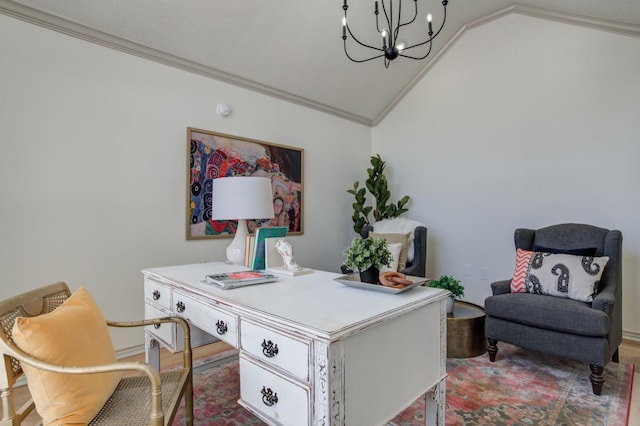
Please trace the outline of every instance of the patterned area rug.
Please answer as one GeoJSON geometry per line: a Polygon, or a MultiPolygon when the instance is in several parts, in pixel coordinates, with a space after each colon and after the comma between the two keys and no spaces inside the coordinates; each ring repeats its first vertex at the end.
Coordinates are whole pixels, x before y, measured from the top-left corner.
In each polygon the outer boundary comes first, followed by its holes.
{"type": "MultiPolygon", "coordinates": [[[[447,364],[447,397],[446,424],[454,426],[489,425],[589,425],[618,426],[627,424],[633,377],[633,365],[609,363],[604,370],[605,383],[601,397],[593,395],[588,377],[590,371],[587,365],[529,352],[507,344],[500,344],[496,363],[490,363],[487,355],[466,359],[448,359],[447,364]]],[[[194,375],[194,395],[195,425],[263,425],[263,423],[237,404],[239,397],[239,374],[237,361],[232,361],[194,375]]],[[[424,425],[424,401],[420,398],[389,423],[395,426],[424,425]]],[[[182,424],[180,420],[175,420],[174,426],[182,424]]],[[[180,412],[176,419],[182,418],[180,412]]]]}

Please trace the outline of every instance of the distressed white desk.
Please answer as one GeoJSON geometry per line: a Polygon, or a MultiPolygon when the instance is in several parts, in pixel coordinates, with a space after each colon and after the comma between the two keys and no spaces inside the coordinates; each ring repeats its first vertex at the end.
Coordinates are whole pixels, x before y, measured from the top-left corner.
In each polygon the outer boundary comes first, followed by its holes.
{"type": "MultiPolygon", "coordinates": [[[[445,291],[420,286],[401,294],[389,294],[352,288],[334,281],[338,274],[319,271],[296,277],[281,277],[277,282],[230,290],[221,290],[202,281],[207,273],[238,271],[239,267],[217,262],[143,270],[147,318],[172,315],[183,317],[192,324],[194,347],[210,340],[209,334],[239,349],[241,396],[239,403],[270,425],[301,425],[368,426],[384,424],[424,394],[426,399],[425,425],[445,425],[446,330],[445,291]]],[[[147,327],[147,361],[159,365],[159,342],[173,351],[182,350],[178,328],[147,327]]]]}

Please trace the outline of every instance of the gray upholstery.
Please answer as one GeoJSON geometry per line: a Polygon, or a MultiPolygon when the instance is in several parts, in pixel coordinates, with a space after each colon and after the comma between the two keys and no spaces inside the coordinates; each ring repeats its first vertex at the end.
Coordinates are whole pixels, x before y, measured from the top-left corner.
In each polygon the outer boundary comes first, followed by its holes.
{"type": "Polygon", "coordinates": [[[492,295],[485,300],[485,333],[489,341],[489,356],[494,361],[497,350],[496,341],[504,341],[521,347],[591,364],[592,371],[591,378],[595,393],[599,394],[602,384],[601,369],[612,358],[617,361],[617,351],[622,339],[622,305],[621,258],[622,232],[581,224],[559,224],[535,230],[527,229],[517,229],[514,234],[515,248],[531,250],[534,245],[557,250],[568,250],[590,248],[596,248],[595,256],[609,256],[609,261],[601,278],[599,290],[592,303],[588,303],[545,295],[510,292],[510,280],[492,283],[492,295]]]}
{"type": "MultiPolygon", "coordinates": [[[[412,262],[407,261],[405,268],[401,272],[407,275],[422,277],[426,277],[427,228],[423,226],[417,226],[414,230],[414,252],[412,262]]],[[[373,231],[373,226],[365,225],[361,231],[362,238],[368,237],[369,233],[373,231]]],[[[353,272],[344,265],[341,265],[341,270],[343,274],[347,274],[353,272]]]]}

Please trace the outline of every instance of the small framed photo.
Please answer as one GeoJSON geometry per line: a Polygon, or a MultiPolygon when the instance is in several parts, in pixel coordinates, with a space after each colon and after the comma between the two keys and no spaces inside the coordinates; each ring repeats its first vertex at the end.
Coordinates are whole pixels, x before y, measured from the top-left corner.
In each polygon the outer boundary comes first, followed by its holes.
{"type": "Polygon", "coordinates": [[[212,183],[215,178],[234,176],[262,176],[271,178],[275,218],[270,219],[246,220],[250,232],[261,226],[287,226],[287,235],[303,235],[303,149],[198,129],[187,128],[187,193],[186,236],[187,240],[226,237],[232,237],[235,233],[238,221],[219,221],[211,219],[212,203],[212,183]]]}

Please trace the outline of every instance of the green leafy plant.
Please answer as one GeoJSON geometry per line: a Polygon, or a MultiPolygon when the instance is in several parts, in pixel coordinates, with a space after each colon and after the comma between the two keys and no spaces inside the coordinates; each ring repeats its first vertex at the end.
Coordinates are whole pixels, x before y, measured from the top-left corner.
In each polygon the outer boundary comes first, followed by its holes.
{"type": "Polygon", "coordinates": [[[368,237],[366,238],[355,238],[344,253],[345,257],[345,265],[349,268],[361,272],[373,267],[379,269],[383,266],[390,266],[393,259],[392,255],[389,249],[387,241],[383,238],[374,238],[368,237]]]}
{"type": "Polygon", "coordinates": [[[352,205],[354,211],[352,217],[354,231],[359,234],[365,225],[371,225],[370,213],[373,214],[374,223],[380,220],[397,217],[408,211],[406,204],[411,200],[407,194],[396,203],[389,202],[391,195],[388,185],[387,179],[384,171],[386,164],[379,155],[371,156],[371,163],[372,167],[367,169],[368,177],[365,183],[364,187],[360,187],[360,182],[356,181],[351,189],[346,191],[355,197],[355,201],[352,205]],[[374,199],[374,205],[365,206],[366,202],[366,195],[367,189],[374,199]]]}
{"type": "Polygon", "coordinates": [[[458,300],[464,296],[464,286],[460,285],[460,280],[455,279],[451,276],[447,275],[442,275],[436,280],[430,281],[429,286],[431,287],[444,289],[450,291],[453,298],[458,300]]]}

